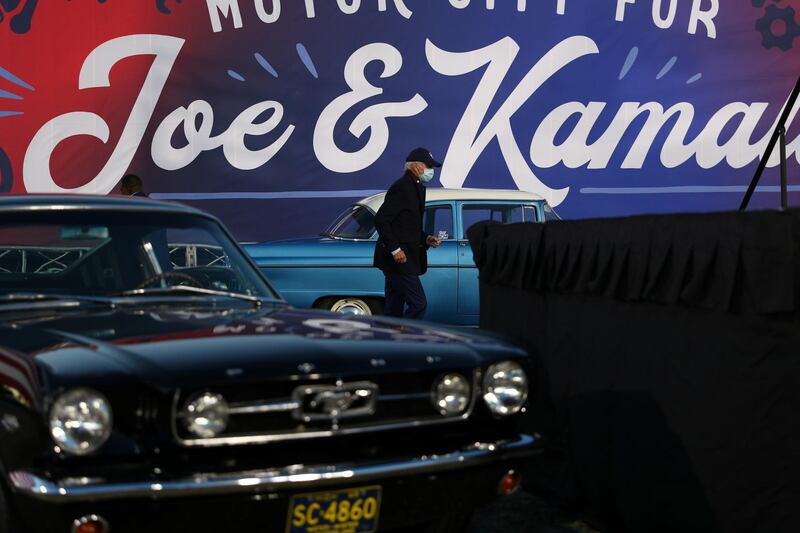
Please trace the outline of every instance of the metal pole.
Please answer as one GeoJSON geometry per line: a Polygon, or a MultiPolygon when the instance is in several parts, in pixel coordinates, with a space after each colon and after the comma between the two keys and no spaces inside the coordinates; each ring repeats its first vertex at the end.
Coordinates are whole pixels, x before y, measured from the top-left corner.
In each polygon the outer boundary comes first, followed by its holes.
{"type": "Polygon", "coordinates": [[[779,130],[780,161],[781,181],[781,209],[786,210],[788,207],[788,196],[787,173],[786,146],[786,130],[783,125],[779,130]]]}
{"type": "Polygon", "coordinates": [[[739,210],[743,211],[746,209],[760,179],[765,169],[769,159],[779,139],[779,132],[781,128],[785,128],[787,122],[790,114],[800,94],[800,76],[793,90],[781,115],[776,128],[771,137],[766,150],[760,161],[756,172],[740,205],[739,210]]]}

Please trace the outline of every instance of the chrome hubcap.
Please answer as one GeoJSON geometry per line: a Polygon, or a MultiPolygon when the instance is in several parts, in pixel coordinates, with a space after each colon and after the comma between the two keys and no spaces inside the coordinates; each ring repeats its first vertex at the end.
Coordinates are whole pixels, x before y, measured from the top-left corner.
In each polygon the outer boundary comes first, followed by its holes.
{"type": "Polygon", "coordinates": [[[332,306],[331,310],[338,313],[354,315],[372,315],[371,311],[367,303],[362,300],[356,299],[343,299],[338,301],[332,306]]]}

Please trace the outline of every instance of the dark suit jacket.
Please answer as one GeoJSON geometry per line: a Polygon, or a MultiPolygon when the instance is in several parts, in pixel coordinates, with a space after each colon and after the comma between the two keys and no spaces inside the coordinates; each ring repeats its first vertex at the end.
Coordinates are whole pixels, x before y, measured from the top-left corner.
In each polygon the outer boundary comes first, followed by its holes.
{"type": "Polygon", "coordinates": [[[427,236],[422,229],[426,189],[411,173],[407,173],[389,188],[383,204],[376,214],[375,223],[379,235],[374,254],[374,266],[387,273],[396,273],[422,275],[427,271],[427,236]],[[409,260],[404,264],[397,264],[390,252],[401,247],[409,260]]]}

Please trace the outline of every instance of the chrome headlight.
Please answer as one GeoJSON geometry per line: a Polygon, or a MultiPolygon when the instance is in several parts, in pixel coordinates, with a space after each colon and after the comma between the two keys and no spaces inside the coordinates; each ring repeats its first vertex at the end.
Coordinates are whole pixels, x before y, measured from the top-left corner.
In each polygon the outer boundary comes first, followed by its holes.
{"type": "Polygon", "coordinates": [[[467,409],[470,401],[470,385],[466,378],[459,374],[447,374],[439,379],[435,386],[433,392],[433,400],[435,408],[444,416],[453,416],[461,414],[467,409]]]}
{"type": "Polygon", "coordinates": [[[503,416],[511,415],[520,411],[525,403],[528,393],[528,378],[521,365],[512,361],[506,361],[489,366],[484,379],[484,400],[493,414],[503,416]]]}
{"type": "Polygon", "coordinates": [[[181,414],[184,423],[187,430],[198,437],[205,438],[213,438],[224,432],[227,428],[229,416],[229,408],[227,402],[220,394],[205,392],[189,400],[185,405],[181,414]]]}
{"type": "Polygon", "coordinates": [[[78,388],[63,393],[56,398],[50,410],[49,423],[50,433],[55,443],[64,451],[74,455],[88,455],[98,450],[109,438],[112,428],[112,409],[106,398],[97,391],[83,388],[78,388]]]}

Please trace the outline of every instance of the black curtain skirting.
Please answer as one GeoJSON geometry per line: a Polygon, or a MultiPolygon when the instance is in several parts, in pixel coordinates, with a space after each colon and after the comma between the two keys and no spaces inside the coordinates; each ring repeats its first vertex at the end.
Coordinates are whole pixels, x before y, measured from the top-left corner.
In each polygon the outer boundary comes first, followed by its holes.
{"type": "Polygon", "coordinates": [[[536,360],[538,388],[527,423],[545,435],[549,453],[528,472],[532,486],[582,508],[613,530],[637,532],[800,532],[800,315],[798,311],[800,211],[658,216],[513,225],[482,223],[470,228],[469,236],[481,277],[481,327],[515,336],[527,344],[536,360]]]}

